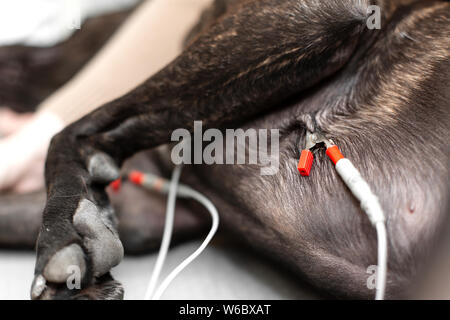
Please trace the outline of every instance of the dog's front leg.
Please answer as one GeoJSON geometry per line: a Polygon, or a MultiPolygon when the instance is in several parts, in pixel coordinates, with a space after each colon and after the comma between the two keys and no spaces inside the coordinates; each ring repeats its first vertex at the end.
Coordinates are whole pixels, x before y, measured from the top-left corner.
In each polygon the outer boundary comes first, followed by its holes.
{"type": "Polygon", "coordinates": [[[366,7],[363,1],[335,1],[324,6],[315,1],[282,0],[274,6],[271,0],[251,1],[232,15],[226,16],[201,36],[168,66],[129,94],[100,108],[67,128],[52,140],[46,167],[47,201],[37,247],[36,277],[32,289],[32,298],[46,298],[92,296],[79,290],[68,291],[67,281],[77,282],[72,276],[81,278],[81,288],[99,287],[98,281],[106,281],[106,293],[97,296],[120,298],[121,290],[111,290],[111,281],[107,276],[108,271],[122,260],[123,250],[116,231],[114,217],[103,188],[110,182],[119,177],[119,167],[125,159],[140,150],[151,148],[169,142],[172,131],[177,128],[192,130],[194,120],[202,120],[205,127],[223,127],[228,124],[234,125],[272,107],[281,101],[310,87],[334,73],[348,61],[365,29],[366,7]]]}

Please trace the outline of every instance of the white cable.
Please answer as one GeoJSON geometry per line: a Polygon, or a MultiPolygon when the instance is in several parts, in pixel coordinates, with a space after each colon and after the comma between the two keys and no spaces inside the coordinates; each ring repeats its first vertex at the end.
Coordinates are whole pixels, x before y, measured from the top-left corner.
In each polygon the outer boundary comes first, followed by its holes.
{"type": "Polygon", "coordinates": [[[387,236],[386,227],[384,222],[378,222],[376,225],[378,244],[378,263],[376,283],[376,295],[375,300],[383,300],[384,298],[386,284],[387,270],[387,236]]]}
{"type": "Polygon", "coordinates": [[[145,296],[147,300],[149,299],[158,300],[170,284],[176,277],[179,273],[198,257],[206,248],[214,236],[219,226],[219,215],[217,210],[210,200],[198,192],[185,185],[179,185],[179,180],[181,172],[181,167],[177,166],[173,173],[168,192],[168,197],[166,215],[166,220],[163,238],[160,250],[154,270],[145,296]],[[170,239],[172,234],[175,208],[176,195],[181,197],[194,199],[205,206],[211,215],[212,219],[212,226],[206,238],[198,249],[175,268],[163,281],[154,294],[155,288],[170,245],[170,239]]]}
{"type": "Polygon", "coordinates": [[[212,219],[212,226],[210,231],[205,239],[199,248],[174,269],[166,278],[159,287],[153,297],[153,300],[158,300],[162,295],[166,289],[179,273],[198,257],[205,249],[212,239],[216,232],[218,228],[219,224],[219,215],[215,207],[210,200],[201,194],[189,188],[190,187],[183,186],[184,191],[186,195],[196,200],[205,206],[206,209],[210,212],[212,219]]]}
{"type": "Polygon", "coordinates": [[[174,218],[176,197],[179,180],[181,173],[181,166],[176,166],[172,174],[172,178],[170,182],[169,192],[168,197],[166,210],[166,214],[165,225],[161,245],[155,266],[152,273],[151,277],[145,296],[145,300],[150,300],[156,287],[157,282],[169,248],[173,229],[174,218]]]}
{"type": "Polygon", "coordinates": [[[378,264],[376,282],[376,300],[383,300],[385,292],[387,273],[387,235],[385,223],[385,216],[378,199],[371,190],[370,187],[362,177],[359,171],[354,166],[349,159],[343,158],[336,163],[336,169],[340,176],[356,198],[360,201],[361,207],[368,216],[371,222],[376,229],[377,233],[378,249],[378,264]]]}

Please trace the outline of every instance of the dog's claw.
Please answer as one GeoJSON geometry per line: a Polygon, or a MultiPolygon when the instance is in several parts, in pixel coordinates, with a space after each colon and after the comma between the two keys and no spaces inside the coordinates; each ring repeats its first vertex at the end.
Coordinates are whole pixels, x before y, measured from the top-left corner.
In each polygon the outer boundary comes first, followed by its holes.
{"type": "Polygon", "coordinates": [[[31,298],[34,300],[122,300],[124,296],[124,291],[122,285],[113,279],[109,273],[99,278],[94,278],[92,282],[88,287],[79,289],[71,289],[65,285],[61,284],[47,283],[42,275],[38,275],[33,283],[31,294],[31,298]]]}
{"type": "Polygon", "coordinates": [[[83,278],[86,272],[86,264],[83,251],[81,247],[77,244],[73,244],[64,248],[56,253],[50,260],[44,269],[43,274],[44,278],[48,281],[54,283],[64,283],[67,279],[71,272],[71,267],[75,267],[79,268],[81,278],[83,278]]]}
{"type": "Polygon", "coordinates": [[[35,300],[39,298],[42,294],[44,291],[46,287],[46,282],[45,278],[41,275],[37,275],[34,279],[32,284],[31,291],[31,299],[35,300]]]}

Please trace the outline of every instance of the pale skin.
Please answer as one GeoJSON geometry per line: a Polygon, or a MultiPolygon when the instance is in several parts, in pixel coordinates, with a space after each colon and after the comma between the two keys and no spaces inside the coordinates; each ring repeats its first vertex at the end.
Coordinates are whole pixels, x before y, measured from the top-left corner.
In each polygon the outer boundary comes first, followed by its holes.
{"type": "Polygon", "coordinates": [[[16,147],[19,143],[19,132],[34,119],[32,114],[18,114],[4,107],[0,111],[0,139],[0,151],[2,155],[13,155],[12,157],[4,156],[0,163],[0,167],[2,172],[1,177],[0,188],[5,189],[9,188],[16,193],[24,193],[38,189],[43,186],[43,163],[45,159],[45,148],[41,148],[39,153],[28,156],[36,165],[17,166],[17,161],[15,164],[11,163],[14,159],[20,159],[20,151],[16,147]],[[14,175],[7,174],[6,170],[13,169],[14,175]],[[8,160],[4,161],[6,157],[8,160]]]}

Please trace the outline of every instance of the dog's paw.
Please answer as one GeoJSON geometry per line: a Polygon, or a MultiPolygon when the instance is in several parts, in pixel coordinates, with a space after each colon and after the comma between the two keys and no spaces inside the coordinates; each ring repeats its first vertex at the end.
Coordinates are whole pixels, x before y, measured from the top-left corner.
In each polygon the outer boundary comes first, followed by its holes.
{"type": "MultiPolygon", "coordinates": [[[[50,186],[47,204],[45,209],[37,246],[37,259],[35,271],[35,279],[32,286],[31,293],[31,299],[52,298],[56,299],[73,298],[78,296],[84,291],[86,296],[102,297],[99,292],[104,292],[109,287],[102,283],[101,287],[97,284],[112,268],[120,263],[125,253],[117,231],[117,223],[114,213],[104,189],[106,183],[118,177],[119,172],[107,155],[93,156],[88,167],[89,175],[83,174],[76,175],[70,172],[64,173],[50,186]],[[97,294],[87,294],[89,289],[97,294]]],[[[118,290],[114,289],[106,296],[118,295],[118,290]]]]}
{"type": "Polygon", "coordinates": [[[36,277],[32,287],[31,295],[32,299],[39,299],[43,294],[47,299],[54,294],[56,299],[78,295],[77,291],[72,288],[74,282],[78,282],[82,288],[90,288],[114,267],[120,263],[125,253],[117,231],[114,215],[110,207],[100,207],[90,200],[82,198],[71,220],[58,221],[42,228],[38,242],[38,258],[36,266],[36,277]]]}

